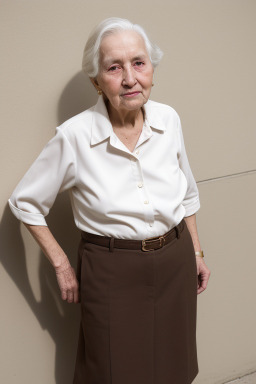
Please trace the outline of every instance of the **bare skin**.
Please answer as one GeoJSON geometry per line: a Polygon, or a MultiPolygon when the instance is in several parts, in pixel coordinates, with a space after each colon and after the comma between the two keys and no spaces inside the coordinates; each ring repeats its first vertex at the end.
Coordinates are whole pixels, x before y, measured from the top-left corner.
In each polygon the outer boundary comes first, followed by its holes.
{"type": "MultiPolygon", "coordinates": [[[[196,257],[197,269],[198,281],[198,285],[197,294],[199,294],[205,290],[207,286],[210,275],[210,271],[206,265],[202,257],[198,256],[194,256],[196,257]]],[[[184,218],[191,236],[194,247],[195,252],[197,251],[201,251],[201,248],[198,235],[196,221],[196,214],[192,215],[184,218]]]]}
{"type": "Polygon", "coordinates": [[[99,72],[96,78],[90,78],[96,89],[102,91],[104,99],[106,103],[110,119],[115,133],[128,149],[132,152],[135,147],[143,127],[143,119],[142,106],[147,102],[151,92],[154,70],[147,52],[143,38],[134,31],[125,31],[116,33],[103,38],[101,43],[100,54],[99,72]]]}
{"type": "Polygon", "coordinates": [[[37,226],[29,225],[24,223],[27,228],[30,232],[39,245],[45,255],[53,266],[55,270],[56,276],[61,293],[62,300],[67,300],[68,303],[77,303],[80,301],[79,294],[78,283],[74,269],[71,266],[67,256],[56,240],[47,226],[37,226]]]}

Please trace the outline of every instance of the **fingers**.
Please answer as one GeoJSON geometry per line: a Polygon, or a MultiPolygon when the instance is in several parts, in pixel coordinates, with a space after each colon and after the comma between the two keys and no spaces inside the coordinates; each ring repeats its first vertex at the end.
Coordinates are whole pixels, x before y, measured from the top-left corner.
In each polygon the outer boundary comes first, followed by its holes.
{"type": "Polygon", "coordinates": [[[208,282],[210,274],[208,277],[206,275],[204,276],[203,277],[199,279],[199,286],[197,292],[199,294],[204,291],[207,287],[208,282]]]}
{"type": "Polygon", "coordinates": [[[69,265],[65,270],[60,271],[56,271],[56,274],[58,283],[61,293],[61,298],[69,303],[78,303],[79,301],[79,288],[78,281],[77,281],[74,269],[69,265]]]}
{"type": "Polygon", "coordinates": [[[68,290],[67,295],[67,301],[68,303],[72,303],[74,299],[74,294],[72,290],[68,290]]]}
{"type": "Polygon", "coordinates": [[[74,293],[74,303],[79,303],[80,301],[79,289],[77,289],[74,293]]]}
{"type": "Polygon", "coordinates": [[[203,260],[201,258],[197,257],[197,267],[198,281],[197,294],[199,294],[204,291],[207,287],[208,282],[210,277],[211,272],[210,271],[203,260]]]}

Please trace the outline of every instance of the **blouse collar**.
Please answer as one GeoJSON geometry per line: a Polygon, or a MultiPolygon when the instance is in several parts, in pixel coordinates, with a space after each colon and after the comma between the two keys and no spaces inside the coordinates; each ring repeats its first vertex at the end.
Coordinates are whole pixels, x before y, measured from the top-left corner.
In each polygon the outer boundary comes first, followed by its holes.
{"type": "MultiPolygon", "coordinates": [[[[102,95],[100,95],[96,104],[93,110],[92,122],[91,141],[92,145],[99,143],[111,136],[113,132],[112,124],[111,124],[106,106],[102,95]]],[[[161,118],[152,107],[152,101],[148,100],[146,104],[143,106],[145,114],[145,120],[144,125],[151,128],[155,129],[159,131],[165,131],[166,129],[164,124],[161,118]]]]}

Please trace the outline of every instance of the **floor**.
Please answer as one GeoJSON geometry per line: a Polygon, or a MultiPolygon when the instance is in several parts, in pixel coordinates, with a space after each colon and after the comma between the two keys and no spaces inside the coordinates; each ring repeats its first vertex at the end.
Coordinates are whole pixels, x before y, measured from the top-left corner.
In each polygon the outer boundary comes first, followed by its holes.
{"type": "Polygon", "coordinates": [[[231,381],[230,381],[225,384],[256,384],[256,372],[255,371],[254,373],[244,376],[241,378],[231,381]]]}

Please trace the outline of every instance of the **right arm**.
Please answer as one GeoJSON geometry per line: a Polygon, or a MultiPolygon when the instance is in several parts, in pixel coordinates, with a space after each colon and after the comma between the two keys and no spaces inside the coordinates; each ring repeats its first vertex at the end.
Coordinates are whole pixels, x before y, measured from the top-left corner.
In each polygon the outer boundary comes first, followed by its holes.
{"type": "Polygon", "coordinates": [[[67,256],[56,240],[47,226],[31,225],[24,223],[24,224],[37,242],[45,255],[47,257],[54,268],[61,293],[62,300],[67,300],[68,303],[78,303],[79,301],[78,284],[74,270],[71,266],[67,256]]]}
{"type": "Polygon", "coordinates": [[[52,234],[47,225],[45,218],[53,204],[58,193],[73,187],[76,181],[76,160],[74,152],[70,144],[65,136],[61,131],[57,129],[57,134],[48,143],[17,186],[9,200],[10,207],[14,215],[25,225],[37,242],[55,269],[57,279],[61,292],[62,299],[71,302],[79,302],[78,291],[78,283],[73,268],[72,268],[66,255],[52,234]]]}

